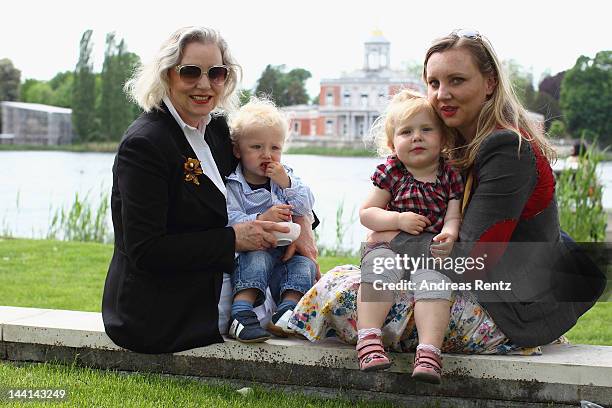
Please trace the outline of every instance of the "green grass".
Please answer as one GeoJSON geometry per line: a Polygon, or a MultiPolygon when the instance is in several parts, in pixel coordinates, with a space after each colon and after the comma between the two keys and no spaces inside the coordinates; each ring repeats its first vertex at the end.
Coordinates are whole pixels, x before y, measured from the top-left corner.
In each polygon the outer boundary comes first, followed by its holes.
{"type": "MultiPolygon", "coordinates": [[[[99,312],[104,282],[113,247],[107,244],[55,241],[51,240],[0,239],[0,303],[5,306],[13,306],[76,310],[99,312]]],[[[612,345],[612,327],[609,323],[612,318],[612,302],[599,302],[580,319],[577,325],[568,332],[567,336],[571,342],[587,344],[612,345]]],[[[320,257],[319,262],[323,273],[338,265],[360,263],[357,257],[320,257]]]]}
{"type": "Polygon", "coordinates": [[[0,303],[5,306],[13,306],[92,311],[99,312],[101,308],[101,300],[105,276],[112,253],[112,245],[93,243],[71,242],[44,240],[6,239],[0,241],[0,303]]]}
{"type": "Polygon", "coordinates": [[[583,344],[606,345],[612,345],[612,303],[608,302],[599,302],[579,319],[578,324],[569,331],[566,336],[572,343],[583,344]]]}
{"type": "MultiPolygon", "coordinates": [[[[192,379],[163,376],[156,374],[128,374],[71,366],[67,366],[49,363],[18,365],[0,361],[0,386],[6,388],[58,388],[66,390],[68,397],[65,401],[51,403],[53,407],[211,407],[219,408],[228,407],[266,407],[270,408],[291,407],[384,407],[392,407],[391,403],[379,402],[351,402],[341,399],[325,399],[295,394],[287,394],[280,391],[272,391],[254,385],[252,394],[244,396],[236,392],[231,385],[220,383],[208,384],[192,379]]],[[[50,406],[49,403],[28,403],[18,402],[3,406],[21,407],[50,406]]],[[[4,401],[0,397],[0,405],[4,401]]]]}
{"type": "MultiPolygon", "coordinates": [[[[32,307],[100,312],[100,308],[104,281],[114,246],[106,244],[48,240],[0,239],[0,304],[7,306],[32,307]]],[[[337,265],[350,263],[358,264],[359,259],[350,257],[321,257],[320,261],[321,271],[325,272],[337,265]]]]}
{"type": "MultiPolygon", "coordinates": [[[[252,395],[244,396],[236,393],[234,387],[226,383],[212,384],[190,379],[138,373],[130,375],[109,371],[48,363],[17,365],[0,361],[0,387],[23,388],[63,388],[68,390],[70,396],[67,401],[52,405],[73,407],[90,406],[110,407],[115,406],[136,407],[181,406],[226,407],[392,407],[390,403],[376,402],[351,402],[341,399],[326,400],[255,387],[252,395]]],[[[112,245],[93,243],[67,242],[46,240],[0,239],[0,301],[1,305],[92,311],[99,312],[105,274],[112,254],[112,245]]],[[[609,323],[612,315],[612,303],[599,303],[585,315],[567,335],[573,343],[612,345],[612,328],[609,323]]],[[[321,257],[320,262],[322,271],[326,271],[337,265],[349,263],[358,264],[358,259],[354,257],[321,257]]],[[[17,402],[7,406],[22,407],[22,403],[17,402]]],[[[41,405],[32,402],[31,407],[41,405]]]]}

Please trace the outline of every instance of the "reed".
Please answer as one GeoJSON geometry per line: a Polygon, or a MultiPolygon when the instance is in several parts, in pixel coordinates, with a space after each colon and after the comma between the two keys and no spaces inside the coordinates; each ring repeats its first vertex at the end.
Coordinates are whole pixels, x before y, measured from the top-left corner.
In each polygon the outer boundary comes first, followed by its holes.
{"type": "Polygon", "coordinates": [[[558,179],[556,188],[560,222],[561,228],[569,234],[576,242],[603,242],[606,238],[607,215],[602,203],[603,191],[603,186],[599,179],[597,167],[604,157],[605,151],[599,151],[594,142],[588,148],[585,154],[579,157],[574,168],[568,168],[562,171],[558,179]]]}
{"type": "Polygon", "coordinates": [[[109,194],[102,189],[97,207],[90,201],[87,194],[82,198],[76,192],[73,201],[67,209],[63,208],[55,209],[46,237],[48,239],[58,239],[68,241],[96,242],[105,243],[112,241],[112,234],[107,222],[109,211],[109,194]]]}
{"type": "MultiPolygon", "coordinates": [[[[353,225],[357,220],[355,213],[355,207],[353,206],[348,214],[345,209],[345,202],[343,198],[337,205],[335,217],[335,243],[331,246],[318,244],[318,248],[320,256],[333,257],[355,257],[357,253],[357,249],[346,249],[347,245],[352,245],[352,242],[346,242],[346,234],[351,225],[353,225]]],[[[314,231],[315,238],[315,242],[319,242],[320,233],[316,228],[314,231]]],[[[321,226],[325,225],[325,219],[321,218],[321,226]]]]}

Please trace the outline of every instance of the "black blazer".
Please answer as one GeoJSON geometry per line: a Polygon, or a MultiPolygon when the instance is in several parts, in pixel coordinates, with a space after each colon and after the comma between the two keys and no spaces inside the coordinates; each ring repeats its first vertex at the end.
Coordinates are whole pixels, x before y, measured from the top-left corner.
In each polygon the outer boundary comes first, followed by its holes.
{"type": "MultiPolygon", "coordinates": [[[[163,104],[161,111],[155,110],[140,117],[128,128],[119,147],[114,163],[111,205],[115,239],[114,250],[104,288],[102,312],[106,333],[119,346],[142,353],[160,353],[180,351],[223,341],[218,330],[218,307],[223,273],[233,271],[235,239],[234,229],[225,226],[228,222],[225,198],[206,175],[199,175],[199,186],[185,180],[183,165],[187,158],[197,158],[179,125],[163,104]]],[[[205,137],[222,177],[228,176],[236,165],[225,119],[219,116],[213,118],[206,128],[205,137]]]]}

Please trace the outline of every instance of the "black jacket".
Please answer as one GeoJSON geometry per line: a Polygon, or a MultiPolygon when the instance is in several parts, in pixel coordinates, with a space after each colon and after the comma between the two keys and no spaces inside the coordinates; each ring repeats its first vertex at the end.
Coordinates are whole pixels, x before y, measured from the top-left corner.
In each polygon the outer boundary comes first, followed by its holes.
{"type": "MultiPolygon", "coordinates": [[[[114,251],[105,284],[102,307],[103,320],[107,334],[118,345],[137,352],[150,353],[175,352],[224,341],[218,331],[218,306],[223,272],[232,272],[234,263],[235,234],[232,228],[227,227],[227,214],[225,197],[205,174],[198,177],[200,185],[186,181],[183,165],[188,158],[197,158],[178,124],[163,104],[161,111],[155,110],[140,117],[128,128],[120,145],[114,162],[111,204],[115,238],[114,251]]],[[[237,164],[232,154],[228,128],[224,117],[214,117],[206,128],[205,139],[209,145],[222,177],[228,176],[237,164]]]]}

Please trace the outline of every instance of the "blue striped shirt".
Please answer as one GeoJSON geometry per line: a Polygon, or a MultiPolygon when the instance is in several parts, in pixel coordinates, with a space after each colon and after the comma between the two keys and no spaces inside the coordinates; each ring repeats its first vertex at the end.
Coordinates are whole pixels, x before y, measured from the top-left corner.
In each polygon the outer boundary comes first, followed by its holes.
{"type": "Polygon", "coordinates": [[[274,205],[289,204],[293,206],[292,212],[294,216],[305,216],[312,220],[312,211],[314,200],[311,190],[294,175],[292,169],[287,166],[283,165],[290,179],[290,187],[284,189],[270,179],[271,192],[264,188],[252,190],[242,172],[242,167],[240,163],[237,168],[227,179],[227,198],[228,222],[229,226],[239,223],[255,220],[257,215],[264,212],[274,205]]]}

